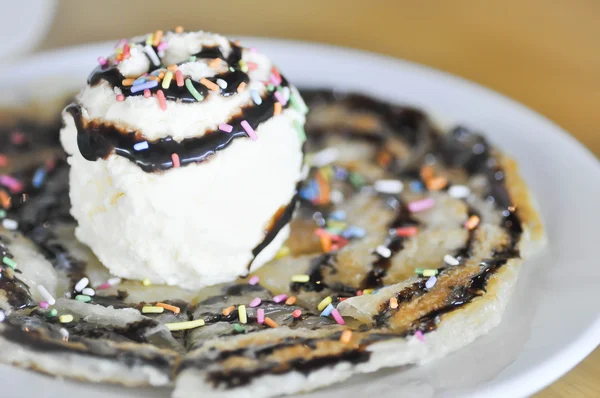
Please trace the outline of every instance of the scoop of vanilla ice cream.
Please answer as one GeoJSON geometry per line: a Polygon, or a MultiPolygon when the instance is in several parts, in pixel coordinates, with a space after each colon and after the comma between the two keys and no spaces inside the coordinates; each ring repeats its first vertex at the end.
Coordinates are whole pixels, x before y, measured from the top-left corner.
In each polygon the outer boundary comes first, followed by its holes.
{"type": "Polygon", "coordinates": [[[61,132],[61,141],[69,156],[71,213],[78,222],[76,237],[90,247],[111,273],[120,277],[177,285],[191,289],[231,281],[261,266],[273,257],[289,236],[289,227],[281,217],[292,210],[297,184],[303,177],[303,130],[306,108],[296,89],[281,79],[269,58],[253,49],[243,49],[221,36],[203,32],[167,33],[157,43],[143,36],[121,44],[120,53],[109,57],[105,69],[82,90],[75,102],[76,112],[63,111],[65,126],[61,132]],[[148,73],[144,82],[159,81],[158,86],[134,94],[130,82],[148,73]],[[186,156],[188,149],[201,144],[209,148],[214,137],[222,138],[213,150],[186,156]],[[245,117],[258,138],[251,140],[242,123],[245,117]],[[198,102],[187,87],[192,81],[203,98],[198,102]],[[168,65],[176,65],[187,85],[180,86],[175,68],[168,65]],[[107,152],[92,158],[90,148],[107,152]],[[171,83],[163,87],[165,77],[171,71],[171,83]],[[163,154],[164,148],[173,149],[173,154],[163,154]],[[219,89],[202,79],[212,79],[219,89]],[[237,137],[225,144],[228,134],[237,137]],[[161,62],[160,68],[153,64],[157,57],[161,62]],[[203,91],[202,81],[210,88],[203,91]],[[128,140],[135,140],[134,150],[128,140]],[[147,77],[157,75],[153,81],[147,77]]]}

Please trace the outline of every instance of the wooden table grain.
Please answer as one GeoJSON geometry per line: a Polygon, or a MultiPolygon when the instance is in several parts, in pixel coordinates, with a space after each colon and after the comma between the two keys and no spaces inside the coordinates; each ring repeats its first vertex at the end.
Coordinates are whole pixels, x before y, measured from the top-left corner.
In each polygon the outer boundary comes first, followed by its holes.
{"type": "MultiPolygon", "coordinates": [[[[372,0],[367,2],[332,0],[305,0],[297,2],[271,1],[204,1],[192,0],[173,2],[153,0],[135,1],[107,0],[92,2],[76,0],[61,0],[54,24],[40,48],[47,49],[93,41],[113,39],[181,25],[189,29],[199,29],[236,34],[287,38],[336,44],[378,52],[429,65],[472,80],[522,102],[564,127],[598,156],[600,152],[600,34],[600,1],[588,0],[440,0],[436,1],[372,0]]],[[[561,379],[537,394],[536,398],[600,397],[600,349],[561,379]]]]}

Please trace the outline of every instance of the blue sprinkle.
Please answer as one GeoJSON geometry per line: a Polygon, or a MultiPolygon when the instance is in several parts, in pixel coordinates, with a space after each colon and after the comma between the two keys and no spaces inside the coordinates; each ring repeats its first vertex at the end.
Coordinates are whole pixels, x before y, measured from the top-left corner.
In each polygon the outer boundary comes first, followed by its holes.
{"type": "Polygon", "coordinates": [[[256,90],[252,89],[251,91],[251,95],[253,100],[256,105],[261,105],[262,103],[262,99],[256,90]]]}
{"type": "Polygon", "coordinates": [[[335,178],[338,180],[345,180],[348,176],[348,172],[345,168],[341,167],[337,166],[339,167],[335,167],[335,178]]]}
{"type": "Polygon", "coordinates": [[[145,150],[149,148],[149,145],[147,141],[142,141],[144,142],[139,142],[133,145],[134,150],[139,151],[145,150]]]}
{"type": "Polygon", "coordinates": [[[151,80],[144,83],[135,85],[131,87],[130,91],[133,93],[156,87],[158,84],[158,82],[154,80],[151,80]]]}
{"type": "Polygon", "coordinates": [[[344,221],[346,218],[346,212],[342,210],[335,210],[337,211],[333,211],[330,215],[330,218],[337,221],[344,221]]]}
{"type": "Polygon", "coordinates": [[[35,188],[40,188],[44,181],[46,174],[46,170],[43,168],[39,168],[35,173],[33,177],[32,183],[35,188]]]}
{"type": "Polygon", "coordinates": [[[334,308],[332,304],[330,304],[321,312],[320,316],[323,317],[329,317],[332,312],[334,308]]]}
{"type": "Polygon", "coordinates": [[[356,226],[351,226],[347,228],[342,232],[341,236],[346,239],[357,238],[364,238],[366,234],[364,229],[360,227],[356,226]]]}
{"type": "Polygon", "coordinates": [[[136,85],[141,84],[146,82],[146,80],[144,76],[143,76],[141,77],[140,77],[135,80],[132,85],[136,85]]]}
{"type": "Polygon", "coordinates": [[[424,187],[422,183],[419,181],[412,181],[410,184],[410,190],[413,192],[419,193],[424,191],[424,187]]]}

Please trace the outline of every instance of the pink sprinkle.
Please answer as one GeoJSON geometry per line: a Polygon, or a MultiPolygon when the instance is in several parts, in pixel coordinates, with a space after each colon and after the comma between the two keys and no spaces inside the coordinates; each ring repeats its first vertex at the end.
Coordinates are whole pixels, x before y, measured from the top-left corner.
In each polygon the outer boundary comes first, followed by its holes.
{"type": "Polygon", "coordinates": [[[243,120],[241,123],[242,128],[245,130],[251,140],[256,141],[258,138],[254,130],[246,120],[243,120]]]}
{"type": "Polygon", "coordinates": [[[167,105],[165,96],[163,91],[162,90],[158,90],[156,93],[156,94],[159,104],[160,107],[163,111],[167,109],[167,105]]]}
{"type": "Polygon", "coordinates": [[[116,99],[118,102],[122,102],[126,99],[125,98],[123,94],[120,94],[116,95],[116,99]]]}
{"type": "Polygon", "coordinates": [[[315,235],[320,237],[328,234],[326,230],[322,228],[316,228],[314,231],[314,233],[315,235]]]}
{"type": "Polygon", "coordinates": [[[176,82],[178,87],[183,87],[184,84],[183,75],[181,71],[182,70],[177,70],[175,73],[176,82]]]}
{"type": "Polygon", "coordinates": [[[337,309],[333,309],[331,313],[331,314],[336,322],[341,325],[345,325],[345,322],[343,318],[337,309]]]}
{"type": "Polygon", "coordinates": [[[0,167],[4,167],[8,165],[8,158],[4,155],[0,155],[0,167]]]}
{"type": "Polygon", "coordinates": [[[273,301],[276,303],[280,303],[288,299],[288,295],[284,294],[280,294],[273,297],[273,301]]]}
{"type": "Polygon", "coordinates": [[[128,58],[129,58],[130,52],[130,48],[129,44],[125,44],[123,47],[123,55],[125,59],[128,58]]]}
{"type": "Polygon", "coordinates": [[[168,47],[168,43],[164,41],[163,41],[157,46],[157,50],[160,52],[161,51],[165,51],[168,47]]]}
{"type": "Polygon", "coordinates": [[[248,283],[251,285],[255,285],[259,283],[259,277],[257,276],[253,276],[249,279],[248,283]]]}
{"type": "Polygon", "coordinates": [[[362,290],[358,290],[356,295],[358,296],[362,296],[363,294],[362,290]]]}
{"type": "Polygon", "coordinates": [[[151,95],[151,93],[149,89],[144,89],[143,95],[145,98],[149,98],[151,95]]]}
{"type": "Polygon", "coordinates": [[[23,144],[25,140],[25,136],[23,133],[19,132],[13,132],[11,135],[11,141],[13,144],[18,145],[23,144]]]}
{"type": "Polygon", "coordinates": [[[424,342],[425,342],[425,340],[423,334],[420,330],[418,330],[415,332],[415,336],[419,341],[424,342]]]}
{"type": "Polygon", "coordinates": [[[298,318],[302,315],[302,311],[299,309],[297,309],[292,312],[292,316],[297,319],[298,318]]]}
{"type": "Polygon", "coordinates": [[[249,307],[252,308],[254,308],[258,306],[262,303],[262,300],[260,298],[256,297],[249,303],[249,307]]]}
{"type": "Polygon", "coordinates": [[[120,39],[115,46],[115,48],[118,48],[122,46],[127,43],[127,39],[120,39]]]}
{"type": "Polygon", "coordinates": [[[173,163],[173,167],[176,168],[180,167],[180,159],[178,154],[174,153],[171,156],[172,161],[173,163]]]}
{"type": "Polygon", "coordinates": [[[108,63],[107,62],[106,58],[102,57],[98,57],[97,59],[98,63],[102,66],[104,66],[108,63]]]}
{"type": "Polygon", "coordinates": [[[248,48],[249,52],[256,53],[258,52],[257,48],[253,47],[249,47],[251,48],[248,48]]]}
{"type": "Polygon", "coordinates": [[[275,97],[279,103],[281,103],[282,106],[285,106],[287,103],[286,99],[284,97],[281,93],[282,92],[276,91],[274,94],[275,97]]]}
{"type": "Polygon", "coordinates": [[[265,316],[264,309],[258,309],[257,312],[257,321],[259,324],[263,324],[265,319],[265,316]]]}
{"type": "Polygon", "coordinates": [[[49,303],[46,301],[42,301],[39,303],[39,307],[45,309],[49,308],[49,303]]]}
{"type": "Polygon", "coordinates": [[[253,62],[248,62],[246,63],[249,70],[254,70],[258,68],[258,64],[253,62]]]}
{"type": "Polygon", "coordinates": [[[22,191],[23,189],[23,185],[21,182],[14,178],[10,176],[6,175],[1,175],[0,178],[0,184],[4,185],[10,189],[11,193],[18,193],[22,191]]]}
{"type": "Polygon", "coordinates": [[[269,80],[273,85],[278,86],[281,84],[281,79],[276,76],[275,74],[271,74],[269,80]]]}
{"type": "Polygon", "coordinates": [[[219,130],[229,133],[231,133],[233,129],[233,126],[230,125],[225,123],[221,123],[218,128],[219,128],[219,130]]]}
{"type": "Polygon", "coordinates": [[[427,210],[431,208],[435,205],[435,202],[433,198],[427,198],[419,200],[408,203],[407,207],[408,207],[409,211],[413,212],[414,213],[423,211],[427,210]]]}
{"type": "Polygon", "coordinates": [[[111,287],[111,284],[107,283],[104,283],[96,287],[96,290],[102,290],[107,289],[111,287]]]}

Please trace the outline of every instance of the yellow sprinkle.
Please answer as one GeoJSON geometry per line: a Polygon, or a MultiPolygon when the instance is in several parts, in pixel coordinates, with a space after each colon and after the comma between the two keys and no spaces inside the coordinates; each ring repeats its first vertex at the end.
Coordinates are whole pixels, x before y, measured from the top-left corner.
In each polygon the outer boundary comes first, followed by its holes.
{"type": "Polygon", "coordinates": [[[164,312],[164,308],[163,307],[155,306],[144,306],[142,309],[142,313],[150,313],[159,314],[164,312]]]}
{"type": "Polygon", "coordinates": [[[310,276],[305,274],[303,275],[296,275],[292,276],[291,281],[294,282],[305,283],[310,281],[310,276]]]}
{"type": "Polygon", "coordinates": [[[344,331],[340,337],[340,341],[346,344],[350,343],[350,342],[352,338],[352,334],[353,334],[351,330],[344,330],[344,331]]]}
{"type": "Polygon", "coordinates": [[[197,319],[197,320],[181,322],[171,323],[165,323],[164,325],[171,331],[175,331],[191,329],[203,326],[205,325],[205,323],[203,319],[197,319]]]}
{"type": "Polygon", "coordinates": [[[423,276],[427,277],[434,276],[438,274],[438,270],[436,269],[425,269],[422,274],[423,276]]]}
{"type": "Polygon", "coordinates": [[[328,296],[325,298],[318,304],[317,309],[320,311],[324,310],[328,305],[332,303],[332,299],[331,296],[328,296]]]}
{"type": "Polygon", "coordinates": [[[247,317],[246,306],[244,305],[240,305],[238,308],[238,316],[240,323],[245,324],[247,323],[247,317]]]}
{"type": "Polygon", "coordinates": [[[173,77],[173,73],[172,71],[168,71],[165,75],[163,80],[162,83],[162,88],[167,89],[169,88],[171,81],[173,77]]]}
{"type": "Polygon", "coordinates": [[[147,278],[143,280],[142,283],[145,286],[150,286],[152,284],[150,280],[147,278]]]}
{"type": "Polygon", "coordinates": [[[152,45],[154,39],[154,35],[152,34],[151,34],[147,36],[145,44],[148,45],[152,45]]]}
{"type": "Polygon", "coordinates": [[[275,259],[279,259],[288,256],[290,253],[290,248],[287,246],[282,246],[278,251],[275,256],[275,259]]]}
{"type": "Polygon", "coordinates": [[[67,315],[60,315],[59,317],[59,321],[62,323],[69,323],[73,321],[73,316],[69,314],[65,314],[67,315]]]}
{"type": "Polygon", "coordinates": [[[374,289],[364,289],[363,292],[364,295],[368,295],[373,293],[374,289]]]}

